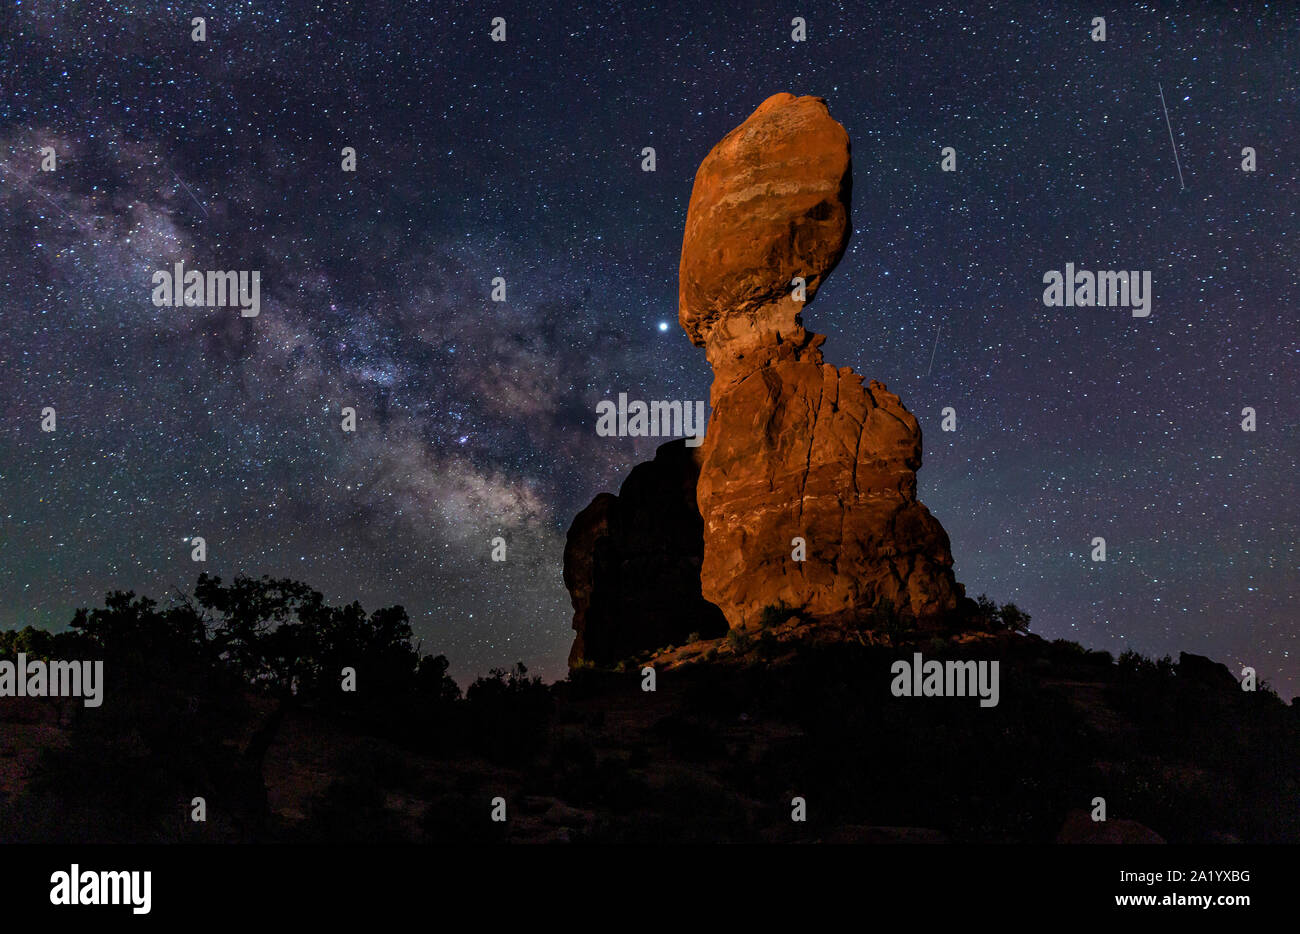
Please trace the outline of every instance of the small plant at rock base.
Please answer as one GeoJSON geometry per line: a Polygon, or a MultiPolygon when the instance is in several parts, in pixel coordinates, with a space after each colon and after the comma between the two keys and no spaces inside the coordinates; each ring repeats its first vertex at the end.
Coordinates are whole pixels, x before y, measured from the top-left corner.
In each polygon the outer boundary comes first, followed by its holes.
{"type": "Polygon", "coordinates": [[[916,632],[916,620],[911,614],[898,608],[891,599],[882,596],[874,606],[870,615],[869,628],[877,632],[881,632],[888,636],[891,643],[896,645],[904,641],[916,632]]]}
{"type": "Polygon", "coordinates": [[[727,640],[728,644],[735,654],[743,654],[749,651],[752,647],[753,641],[751,636],[743,630],[739,629],[731,629],[728,634],[727,640]]]}
{"type": "Polygon", "coordinates": [[[764,630],[785,623],[792,615],[797,615],[794,609],[782,600],[764,607],[760,615],[760,625],[764,630]]]}
{"type": "Polygon", "coordinates": [[[701,634],[698,632],[693,632],[688,635],[687,640],[688,643],[694,643],[698,642],[703,641],[701,634]]]}

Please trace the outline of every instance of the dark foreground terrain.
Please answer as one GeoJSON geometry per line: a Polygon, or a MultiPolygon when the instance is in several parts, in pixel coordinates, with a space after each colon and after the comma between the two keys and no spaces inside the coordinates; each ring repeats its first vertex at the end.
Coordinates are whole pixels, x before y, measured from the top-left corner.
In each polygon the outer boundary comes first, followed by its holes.
{"type": "Polygon", "coordinates": [[[1014,631],[923,637],[903,632],[820,636],[810,624],[773,625],[757,637],[701,642],[656,653],[656,691],[643,692],[639,659],[612,670],[578,669],[564,682],[546,686],[520,668],[475,681],[464,694],[446,677],[446,659],[419,655],[401,608],[327,607],[310,589],[289,582],[204,579],[193,596],[165,606],[119,594],[56,637],[33,630],[0,634],[0,657],[104,658],[107,685],[103,707],[88,709],[75,699],[0,698],[0,840],[7,842],[884,842],[1300,842],[1300,712],[1266,688],[1244,692],[1228,668],[1197,656],[1153,661],[1128,653],[1120,658],[1014,631]],[[894,698],[890,665],[918,650],[930,658],[999,659],[1000,703],[982,708],[976,698],[894,698]],[[358,689],[342,692],[337,672],[354,666],[358,689]],[[1091,821],[1095,798],[1105,798],[1107,822],[1091,821]],[[795,797],[805,801],[806,821],[791,820],[795,797]],[[207,821],[191,819],[201,796],[207,821]]]}

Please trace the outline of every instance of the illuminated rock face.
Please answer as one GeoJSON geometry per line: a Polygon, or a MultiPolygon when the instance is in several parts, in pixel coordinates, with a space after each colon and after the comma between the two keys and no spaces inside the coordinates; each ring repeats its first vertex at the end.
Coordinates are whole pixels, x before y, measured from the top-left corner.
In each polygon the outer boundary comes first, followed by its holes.
{"type": "Polygon", "coordinates": [[[823,337],[804,330],[799,313],[841,258],[848,240],[851,165],[848,137],[820,99],[782,94],[770,98],[708,153],[697,174],[688,211],[680,270],[679,321],[695,344],[703,346],[714,371],[711,418],[701,454],[697,501],[703,522],[702,596],[722,609],[732,628],[755,625],[765,607],[783,603],[815,617],[829,619],[863,613],[884,598],[924,620],[954,610],[963,591],[953,576],[949,540],[942,527],[916,498],[916,472],[921,464],[921,433],[915,418],[884,385],[822,361],[823,337]],[[805,282],[805,301],[796,300],[796,276],[805,282]]]}
{"type": "Polygon", "coordinates": [[[804,332],[796,318],[801,306],[791,300],[791,279],[804,278],[808,301],[840,259],[848,242],[851,171],[849,140],[842,126],[831,118],[822,99],[779,94],[767,99],[749,118],[714,147],[697,170],[687,214],[679,272],[679,322],[695,345],[705,347],[716,374],[722,376],[748,351],[740,370],[749,371],[774,358],[782,343],[799,342],[804,332]]]}

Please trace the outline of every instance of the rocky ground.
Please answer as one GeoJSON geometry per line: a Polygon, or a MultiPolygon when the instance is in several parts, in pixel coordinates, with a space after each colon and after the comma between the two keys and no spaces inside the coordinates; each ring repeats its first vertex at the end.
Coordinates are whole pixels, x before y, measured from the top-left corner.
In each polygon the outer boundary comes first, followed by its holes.
{"type": "MultiPolygon", "coordinates": [[[[1300,716],[1269,691],[1243,692],[1226,668],[1196,656],[1161,662],[1109,655],[1021,634],[942,636],[891,648],[887,635],[833,631],[792,618],[749,639],[713,640],[655,652],[614,669],[581,668],[560,684],[523,689],[471,736],[405,731],[400,710],[381,722],[307,708],[286,713],[261,763],[265,814],[246,792],[208,792],[209,822],[198,826],[160,816],[140,829],[145,839],[456,843],[474,841],[529,842],[1300,842],[1300,716]],[[983,709],[974,698],[892,697],[890,663],[915,651],[934,658],[1000,659],[1001,688],[998,706],[983,709]],[[1107,822],[1090,820],[1098,796],[1106,801],[1107,822]],[[645,664],[655,668],[655,691],[643,691],[645,664]],[[505,801],[505,821],[492,821],[496,797],[505,801]],[[794,798],[803,798],[806,820],[793,820],[794,798]]],[[[11,839],[85,838],[74,826],[33,820],[32,809],[60,811],[96,827],[54,775],[32,785],[44,751],[70,742],[57,718],[9,706],[0,725],[0,757],[5,825],[11,839]]],[[[245,743],[270,710],[260,701],[230,743],[245,743]]],[[[184,808],[179,788],[152,806],[184,808]]]]}

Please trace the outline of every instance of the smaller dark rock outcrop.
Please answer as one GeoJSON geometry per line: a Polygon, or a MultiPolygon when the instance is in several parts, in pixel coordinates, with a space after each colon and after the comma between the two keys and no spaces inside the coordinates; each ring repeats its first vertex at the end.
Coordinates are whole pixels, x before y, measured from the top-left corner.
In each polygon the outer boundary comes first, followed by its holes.
{"type": "Polygon", "coordinates": [[[1229,691],[1240,690],[1241,686],[1228,667],[1205,656],[1180,651],[1179,661],[1176,669],[1179,677],[1215,688],[1229,691]]]}
{"type": "Polygon", "coordinates": [[[575,519],[568,531],[564,556],[564,581],[574,607],[573,627],[577,634],[569,656],[570,667],[586,661],[601,665],[610,665],[635,654],[685,642],[692,633],[706,639],[724,636],[728,627],[721,610],[701,597],[700,569],[703,559],[703,523],[696,501],[696,483],[699,473],[698,452],[681,439],[659,446],[654,460],[637,465],[622,485],[619,494],[600,493],[575,519]]]}

